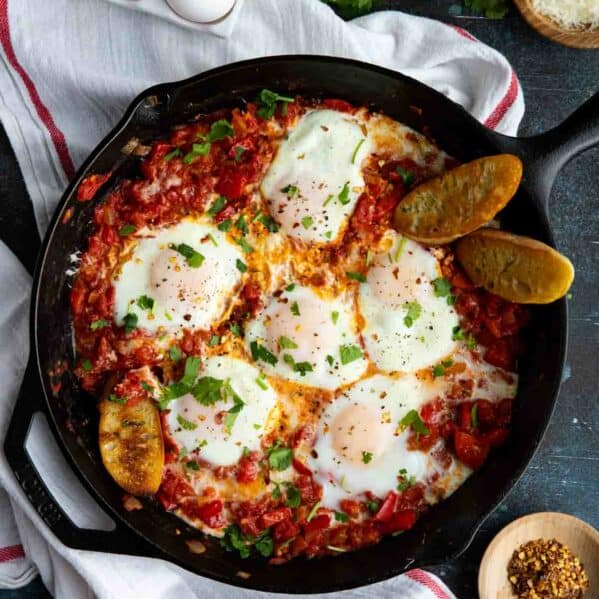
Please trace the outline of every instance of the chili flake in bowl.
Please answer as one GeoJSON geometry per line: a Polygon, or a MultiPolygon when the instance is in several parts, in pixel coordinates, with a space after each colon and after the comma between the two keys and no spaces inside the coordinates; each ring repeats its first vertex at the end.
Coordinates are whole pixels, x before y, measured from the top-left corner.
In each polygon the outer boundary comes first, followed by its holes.
{"type": "Polygon", "coordinates": [[[508,577],[515,594],[522,599],[535,599],[552,598],[579,599],[589,587],[589,579],[580,560],[571,552],[569,548],[556,540],[537,539],[525,543],[515,550],[508,565],[508,577]]]}

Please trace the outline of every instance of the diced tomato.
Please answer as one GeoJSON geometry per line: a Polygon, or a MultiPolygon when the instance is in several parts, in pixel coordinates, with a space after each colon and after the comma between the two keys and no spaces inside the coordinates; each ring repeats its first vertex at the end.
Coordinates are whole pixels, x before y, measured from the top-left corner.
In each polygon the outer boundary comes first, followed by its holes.
{"type": "Polygon", "coordinates": [[[385,223],[391,216],[400,199],[404,194],[403,190],[394,189],[394,190],[387,193],[378,199],[374,207],[373,222],[378,223],[385,223]]]}
{"type": "Polygon", "coordinates": [[[488,347],[484,355],[484,360],[493,365],[508,371],[512,370],[514,365],[514,360],[508,345],[504,339],[499,339],[490,347],[488,347]]]}
{"type": "Polygon", "coordinates": [[[198,508],[197,513],[198,517],[207,525],[212,528],[218,528],[223,526],[225,522],[222,514],[223,508],[223,502],[219,499],[217,499],[203,504],[198,508]]]}
{"type": "Polygon", "coordinates": [[[324,529],[328,528],[330,525],[331,518],[330,514],[320,514],[311,519],[310,521],[303,524],[303,528],[305,533],[310,533],[324,529]]]}
{"type": "Polygon", "coordinates": [[[258,523],[259,517],[243,517],[238,520],[239,526],[244,534],[251,536],[257,536],[261,532],[261,528],[258,523]]]}
{"type": "Polygon", "coordinates": [[[311,470],[302,462],[295,458],[293,458],[293,467],[299,474],[311,476],[312,474],[311,470]]]}
{"type": "Polygon", "coordinates": [[[322,493],[322,489],[318,484],[313,481],[311,476],[307,475],[300,475],[297,479],[295,483],[301,493],[302,502],[308,504],[315,503],[321,499],[322,493]]]}
{"type": "Polygon", "coordinates": [[[495,420],[495,407],[493,403],[487,400],[476,400],[477,410],[477,414],[478,420],[480,425],[487,425],[492,424],[495,420]]]}
{"type": "Polygon", "coordinates": [[[194,495],[193,489],[182,477],[175,474],[170,470],[167,470],[163,479],[160,487],[156,495],[157,500],[163,505],[165,509],[170,510],[174,509],[180,503],[183,498],[194,495]]]}
{"type": "Polygon", "coordinates": [[[76,284],[72,289],[70,295],[70,300],[71,308],[73,316],[77,316],[81,314],[85,305],[86,295],[86,290],[80,286],[76,284]]]}
{"type": "Polygon", "coordinates": [[[110,178],[111,172],[102,175],[94,174],[87,177],[81,182],[77,190],[77,194],[76,199],[80,202],[86,202],[92,200],[100,187],[110,178]]]}
{"type": "Polygon", "coordinates": [[[476,469],[480,468],[486,459],[490,449],[488,444],[484,441],[480,440],[469,434],[461,431],[456,431],[454,438],[454,446],[456,455],[458,459],[471,468],[476,469]]]}
{"type": "Polygon", "coordinates": [[[356,517],[359,516],[362,510],[362,506],[361,502],[354,500],[349,499],[345,499],[340,502],[340,506],[343,512],[347,514],[352,517],[356,517]]]}
{"type": "Polygon", "coordinates": [[[292,514],[291,509],[287,507],[282,507],[269,511],[262,515],[258,521],[259,525],[262,529],[271,527],[278,522],[291,518],[292,514]]]}
{"type": "Polygon", "coordinates": [[[512,412],[513,398],[504,398],[502,401],[495,405],[495,411],[493,423],[499,426],[506,426],[510,423],[511,419],[512,412]]]}
{"type": "Polygon", "coordinates": [[[499,446],[503,444],[509,435],[509,430],[505,428],[497,428],[483,435],[482,438],[490,447],[494,448],[499,446]]]}
{"type": "Polygon", "coordinates": [[[330,109],[338,111],[343,112],[353,113],[355,110],[354,106],[350,103],[344,100],[338,99],[325,99],[322,103],[325,107],[330,109]]]}
{"type": "Polygon", "coordinates": [[[259,468],[258,464],[259,456],[259,452],[251,452],[248,456],[244,456],[240,459],[237,472],[237,480],[241,483],[249,483],[257,479],[259,468]]]}
{"type": "Polygon", "coordinates": [[[459,405],[459,426],[460,430],[465,431],[470,431],[472,427],[472,412],[473,402],[464,402],[459,405]]]}
{"type": "Polygon", "coordinates": [[[378,521],[384,522],[389,520],[395,509],[397,502],[398,498],[398,494],[394,491],[390,491],[381,505],[378,510],[374,517],[378,521]]]}
{"type": "Polygon", "coordinates": [[[273,535],[274,540],[278,543],[283,542],[297,535],[300,531],[300,527],[296,523],[289,519],[279,522],[274,526],[273,535]]]}
{"type": "Polygon", "coordinates": [[[385,532],[389,533],[403,530],[407,530],[413,527],[416,521],[417,513],[415,510],[408,509],[406,510],[400,510],[391,515],[390,519],[385,524],[385,532]]]}
{"type": "Polygon", "coordinates": [[[224,167],[221,171],[215,188],[216,192],[221,194],[231,199],[239,199],[242,195],[246,184],[248,180],[245,174],[238,170],[234,170],[230,167],[224,167]]]}

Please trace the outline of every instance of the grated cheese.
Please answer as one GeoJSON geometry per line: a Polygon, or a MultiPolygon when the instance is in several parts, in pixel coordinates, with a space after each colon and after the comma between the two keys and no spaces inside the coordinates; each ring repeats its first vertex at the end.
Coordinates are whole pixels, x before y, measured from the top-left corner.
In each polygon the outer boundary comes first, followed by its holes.
{"type": "Polygon", "coordinates": [[[584,27],[594,28],[599,27],[599,0],[532,0],[534,10],[553,20],[562,28],[573,29],[584,27]]]}

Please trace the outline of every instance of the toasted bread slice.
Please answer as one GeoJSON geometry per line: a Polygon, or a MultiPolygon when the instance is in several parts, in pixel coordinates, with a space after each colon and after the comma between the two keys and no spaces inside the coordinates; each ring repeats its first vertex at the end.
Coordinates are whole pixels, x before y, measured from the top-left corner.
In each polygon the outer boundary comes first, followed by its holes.
{"type": "Polygon", "coordinates": [[[553,302],[566,294],[574,279],[574,268],[567,258],[545,244],[530,238],[490,229],[481,229],[459,240],[456,246],[456,255],[466,273],[476,285],[480,285],[503,298],[514,302],[528,304],[544,304],[553,302]]]}
{"type": "Polygon", "coordinates": [[[132,495],[152,495],[158,490],[162,477],[164,461],[164,445],[160,417],[154,401],[148,398],[131,402],[133,405],[117,403],[108,399],[111,385],[100,401],[99,443],[102,460],[109,473],[118,485],[132,495]]]}
{"type": "Polygon", "coordinates": [[[402,199],[395,210],[394,225],[399,232],[416,241],[430,245],[449,243],[479,228],[494,218],[497,213],[505,206],[517,191],[522,175],[522,164],[519,158],[508,153],[481,158],[459,166],[416,187],[402,199]]]}

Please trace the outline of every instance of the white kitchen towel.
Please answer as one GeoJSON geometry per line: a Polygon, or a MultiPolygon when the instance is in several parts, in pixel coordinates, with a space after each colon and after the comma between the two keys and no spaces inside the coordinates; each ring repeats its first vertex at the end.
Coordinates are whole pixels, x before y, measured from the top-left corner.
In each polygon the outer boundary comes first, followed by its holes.
{"type": "MultiPolygon", "coordinates": [[[[40,233],[44,233],[62,191],[78,165],[119,118],[132,98],[151,84],[183,78],[212,67],[251,57],[288,53],[323,54],[355,58],[392,68],[421,80],[451,97],[487,126],[514,135],[524,110],[522,93],[515,74],[506,59],[459,28],[395,12],[378,13],[346,23],[318,0],[249,0],[244,2],[235,27],[228,39],[190,31],[152,17],[98,0],[0,0],[0,118],[13,146],[30,195],[40,233]]],[[[242,597],[243,591],[201,579],[165,562],[72,550],[61,545],[43,524],[18,487],[4,457],[0,453],[0,484],[10,497],[25,554],[37,565],[48,588],[58,597],[133,597],[142,594],[147,599],[176,595],[180,599],[199,596],[242,597]]],[[[0,440],[1,445],[27,355],[26,314],[30,281],[7,247],[0,245],[0,440]]],[[[72,518],[103,525],[95,505],[68,475],[68,469],[42,424],[32,431],[28,447],[63,508],[72,518]]],[[[452,596],[441,582],[417,569],[408,575],[358,591],[347,592],[347,597],[417,597],[452,596]]],[[[16,586],[32,574],[30,561],[22,557],[11,520],[0,495],[2,516],[10,521],[0,528],[0,586],[16,586]],[[2,547],[11,549],[2,562],[2,547]]]]}

